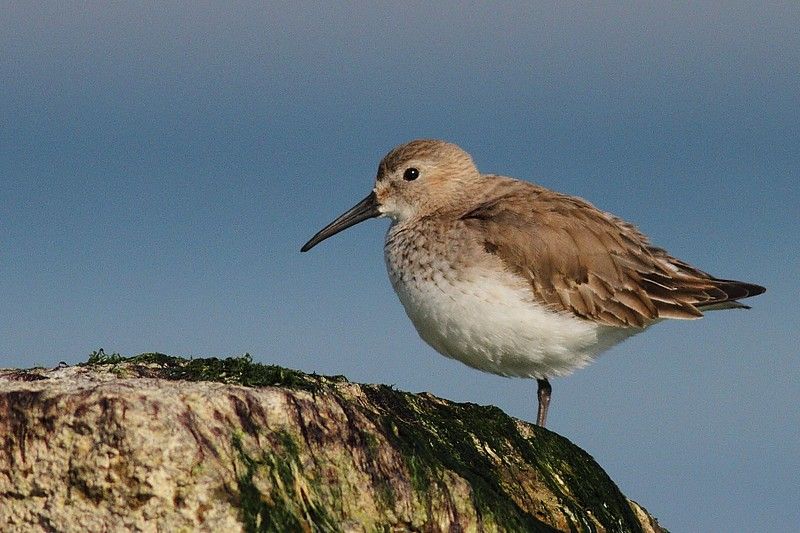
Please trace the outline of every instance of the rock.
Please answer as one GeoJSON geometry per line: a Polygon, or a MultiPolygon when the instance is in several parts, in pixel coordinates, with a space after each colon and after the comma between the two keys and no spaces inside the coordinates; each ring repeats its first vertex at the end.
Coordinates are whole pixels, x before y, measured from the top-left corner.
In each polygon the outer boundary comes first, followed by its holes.
{"type": "Polygon", "coordinates": [[[5,531],[347,531],[664,531],[642,507],[624,497],[614,483],[589,455],[557,434],[507,416],[497,408],[450,402],[427,394],[410,394],[382,385],[358,385],[339,377],[325,377],[252,363],[249,357],[187,360],[151,353],[127,359],[99,352],[85,365],[44,370],[0,370],[0,530],[5,531]]]}

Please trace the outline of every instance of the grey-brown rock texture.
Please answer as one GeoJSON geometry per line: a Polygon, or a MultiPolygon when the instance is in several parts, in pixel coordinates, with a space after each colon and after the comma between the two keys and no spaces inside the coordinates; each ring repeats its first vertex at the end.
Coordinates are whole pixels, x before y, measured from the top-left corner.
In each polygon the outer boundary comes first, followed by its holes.
{"type": "Polygon", "coordinates": [[[450,531],[663,531],[644,509],[626,498],[589,455],[554,433],[508,417],[497,408],[449,402],[427,394],[410,394],[380,385],[358,385],[339,377],[323,377],[252,363],[249,357],[187,360],[152,353],[125,359],[99,352],[85,365],[55,369],[0,370],[0,529],[4,531],[136,531],[159,532],[200,531],[450,531]]]}

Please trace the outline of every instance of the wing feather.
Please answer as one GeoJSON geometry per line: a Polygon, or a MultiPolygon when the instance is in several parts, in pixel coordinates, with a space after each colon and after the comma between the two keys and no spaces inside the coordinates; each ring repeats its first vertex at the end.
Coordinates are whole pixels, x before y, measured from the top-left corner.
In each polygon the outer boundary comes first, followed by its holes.
{"type": "Polygon", "coordinates": [[[487,190],[487,198],[460,217],[465,229],[480,237],[485,251],[499,257],[508,269],[528,279],[534,298],[551,308],[611,326],[644,327],[661,318],[691,319],[702,317],[702,308],[745,307],[734,300],[761,293],[765,289],[757,285],[718,279],[671,256],[663,249],[652,246],[646,236],[629,223],[599,210],[581,199],[564,195],[524,182],[499,178],[500,182],[487,190]]]}

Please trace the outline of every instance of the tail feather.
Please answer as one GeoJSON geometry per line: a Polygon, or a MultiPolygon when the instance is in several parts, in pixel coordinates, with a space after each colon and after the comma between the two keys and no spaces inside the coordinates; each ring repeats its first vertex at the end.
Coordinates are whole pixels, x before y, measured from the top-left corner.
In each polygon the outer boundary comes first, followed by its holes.
{"type": "Polygon", "coordinates": [[[724,297],[705,302],[699,302],[695,304],[697,308],[703,311],[722,309],[731,309],[736,308],[747,309],[751,308],[737,301],[761,294],[767,291],[765,287],[755,284],[745,282],[712,278],[710,281],[718,289],[724,293],[724,297]]]}

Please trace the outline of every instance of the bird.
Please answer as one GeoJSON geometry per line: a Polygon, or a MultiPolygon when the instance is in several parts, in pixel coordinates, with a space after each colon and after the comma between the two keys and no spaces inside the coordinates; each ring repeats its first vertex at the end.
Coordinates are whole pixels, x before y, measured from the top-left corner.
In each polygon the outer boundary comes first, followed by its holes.
{"type": "Polygon", "coordinates": [[[370,218],[386,217],[392,220],[385,237],[384,258],[390,282],[419,336],[439,353],[482,371],[503,376],[537,379],[537,425],[545,427],[552,391],[549,378],[565,376],[593,361],[600,353],[665,319],[689,320],[701,318],[707,310],[749,308],[738,301],[765,292],[765,288],[756,284],[717,278],[651,244],[649,238],[631,224],[578,197],[563,194],[524,180],[479,172],[471,156],[456,144],[435,139],[417,139],[395,147],[379,163],[374,188],[366,197],[315,234],[301,249],[303,253],[343,230],[370,218]]]}

